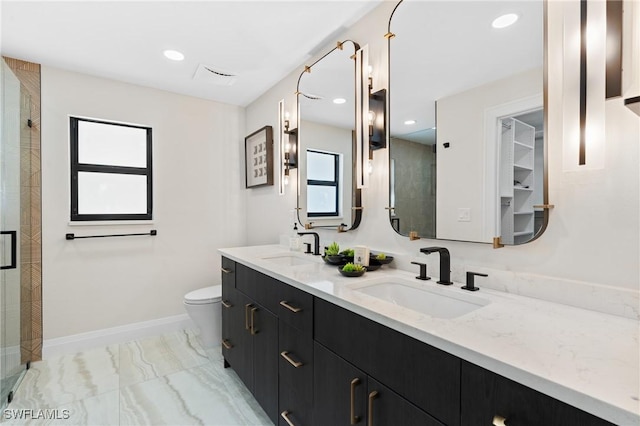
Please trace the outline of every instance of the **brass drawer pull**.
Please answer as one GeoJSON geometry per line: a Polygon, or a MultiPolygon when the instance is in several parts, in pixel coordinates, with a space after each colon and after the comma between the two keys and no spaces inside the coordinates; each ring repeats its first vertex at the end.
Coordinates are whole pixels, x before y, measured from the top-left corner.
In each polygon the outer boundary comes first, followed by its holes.
{"type": "Polygon", "coordinates": [[[351,381],[350,388],[350,424],[353,425],[357,424],[360,420],[360,417],[355,415],[355,387],[360,384],[360,378],[355,378],[351,381]]]}
{"type": "Polygon", "coordinates": [[[285,351],[282,351],[280,355],[288,362],[294,367],[297,368],[301,367],[303,364],[303,363],[298,361],[298,362],[293,360],[289,355],[289,352],[285,351]]]}
{"type": "Polygon", "coordinates": [[[229,308],[233,307],[233,305],[227,301],[226,300],[222,300],[221,303],[225,308],[229,308]]]}
{"type": "Polygon", "coordinates": [[[288,304],[288,302],[283,300],[279,302],[280,305],[286,308],[294,313],[297,313],[301,311],[303,309],[294,307],[288,304]]]}
{"type": "Polygon", "coordinates": [[[221,266],[221,271],[226,274],[232,273],[233,271],[229,269],[222,267],[221,266]]]}
{"type": "Polygon", "coordinates": [[[254,307],[252,307],[251,312],[251,316],[250,329],[251,335],[253,335],[257,334],[258,330],[255,327],[254,321],[255,319],[255,312],[259,311],[258,310],[258,308],[254,307]]]}
{"type": "Polygon", "coordinates": [[[231,349],[233,348],[233,344],[232,346],[228,341],[229,340],[224,339],[223,341],[222,339],[222,345],[227,349],[231,349]]]}
{"type": "Polygon", "coordinates": [[[281,417],[286,421],[289,426],[295,426],[292,422],[288,417],[288,415],[291,413],[288,411],[284,411],[281,413],[281,417]]]}
{"type": "Polygon", "coordinates": [[[495,426],[507,426],[506,419],[506,418],[500,415],[494,415],[492,424],[495,426]]]}
{"type": "Polygon", "coordinates": [[[373,426],[373,401],[378,395],[378,391],[374,391],[369,394],[368,401],[368,426],[373,426]]]}
{"type": "Polygon", "coordinates": [[[246,304],[245,307],[245,330],[250,330],[249,321],[249,309],[253,307],[252,306],[251,304],[246,304]]]}

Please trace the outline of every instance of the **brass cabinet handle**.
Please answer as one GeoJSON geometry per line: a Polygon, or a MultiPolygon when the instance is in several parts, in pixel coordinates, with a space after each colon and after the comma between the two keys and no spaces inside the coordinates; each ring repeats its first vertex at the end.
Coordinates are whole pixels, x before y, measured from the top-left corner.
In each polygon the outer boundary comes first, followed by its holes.
{"type": "Polygon", "coordinates": [[[294,313],[298,313],[299,312],[303,310],[300,308],[296,308],[288,304],[288,302],[283,300],[279,302],[280,305],[286,308],[294,313]]]}
{"type": "Polygon", "coordinates": [[[281,413],[281,417],[286,421],[289,426],[295,426],[292,422],[288,417],[288,416],[290,413],[290,412],[285,410],[281,413]]]}
{"type": "Polygon", "coordinates": [[[494,415],[492,424],[495,426],[507,426],[506,419],[506,418],[500,415],[494,415]]]}
{"type": "Polygon", "coordinates": [[[251,304],[246,304],[245,307],[245,330],[250,330],[249,323],[249,309],[253,307],[252,306],[251,304]]]}
{"type": "Polygon", "coordinates": [[[233,347],[234,346],[230,344],[227,339],[223,339],[225,340],[222,340],[222,345],[227,349],[232,349],[233,347]]]}
{"type": "Polygon", "coordinates": [[[368,426],[373,426],[373,400],[378,397],[378,393],[377,391],[373,391],[369,394],[368,401],[368,426]]]}
{"type": "Polygon", "coordinates": [[[226,300],[222,300],[221,303],[225,308],[229,308],[233,307],[233,305],[227,301],[226,300]]]}
{"type": "Polygon", "coordinates": [[[259,311],[258,310],[258,308],[254,307],[253,306],[251,310],[251,314],[250,331],[251,335],[255,335],[258,331],[255,327],[254,323],[255,317],[255,312],[259,311]]]}
{"type": "Polygon", "coordinates": [[[282,351],[280,355],[293,366],[293,367],[298,368],[303,365],[303,363],[298,361],[298,362],[293,360],[289,355],[290,354],[286,351],[282,351]]]}
{"type": "Polygon", "coordinates": [[[351,380],[350,389],[350,424],[353,425],[357,424],[360,421],[360,417],[355,415],[355,387],[360,384],[360,378],[355,378],[351,380]]]}
{"type": "Polygon", "coordinates": [[[232,273],[233,271],[229,269],[222,267],[221,266],[221,271],[226,274],[232,273]]]}

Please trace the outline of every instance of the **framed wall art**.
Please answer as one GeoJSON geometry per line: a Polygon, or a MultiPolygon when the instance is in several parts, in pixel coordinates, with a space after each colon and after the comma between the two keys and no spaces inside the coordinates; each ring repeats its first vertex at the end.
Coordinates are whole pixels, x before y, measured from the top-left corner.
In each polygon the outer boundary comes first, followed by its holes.
{"type": "Polygon", "coordinates": [[[245,138],[245,154],[246,188],[250,188],[268,185],[273,185],[273,131],[271,126],[265,126],[245,138]]]}

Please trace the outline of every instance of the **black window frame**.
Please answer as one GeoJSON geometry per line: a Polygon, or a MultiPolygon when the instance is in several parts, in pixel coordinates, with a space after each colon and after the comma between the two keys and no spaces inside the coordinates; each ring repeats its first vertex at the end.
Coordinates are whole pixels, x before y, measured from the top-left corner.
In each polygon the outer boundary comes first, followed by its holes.
{"type": "Polygon", "coordinates": [[[339,172],[340,154],[323,151],[308,149],[307,152],[311,152],[335,157],[334,158],[334,180],[331,181],[307,179],[307,191],[310,186],[328,186],[336,188],[335,195],[336,193],[335,202],[335,211],[325,212],[312,212],[308,211],[308,201],[307,204],[307,217],[335,217],[339,216],[340,204],[340,185],[339,172]]]}
{"type": "Polygon", "coordinates": [[[71,221],[109,221],[132,220],[152,220],[153,216],[152,150],[152,128],[144,126],[94,119],[75,117],[70,117],[70,144],[71,174],[71,196],[70,217],[71,221]],[[78,214],[78,176],[79,172],[93,172],[117,174],[139,175],[146,176],[147,195],[146,199],[147,213],[115,214],[111,213],[97,214],[78,214]],[[134,167],[79,163],[78,158],[78,123],[81,121],[135,128],[146,129],[146,167],[134,167]]]}

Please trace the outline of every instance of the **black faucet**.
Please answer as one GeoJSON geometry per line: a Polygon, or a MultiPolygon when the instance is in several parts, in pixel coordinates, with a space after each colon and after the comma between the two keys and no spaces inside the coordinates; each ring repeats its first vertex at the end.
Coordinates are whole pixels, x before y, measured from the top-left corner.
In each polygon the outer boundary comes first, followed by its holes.
{"type": "Polygon", "coordinates": [[[424,248],[420,248],[420,252],[427,254],[427,255],[436,252],[440,253],[440,280],[436,283],[444,285],[449,285],[453,284],[450,279],[450,254],[447,248],[441,247],[428,247],[424,248]]]}
{"type": "Polygon", "coordinates": [[[314,250],[313,254],[316,255],[320,255],[320,244],[319,237],[318,233],[314,232],[300,232],[297,234],[301,236],[306,235],[313,235],[314,239],[314,250]]]}

